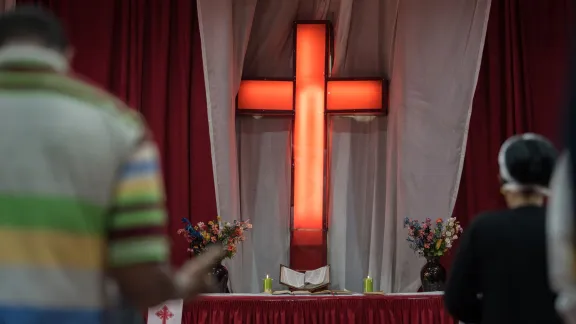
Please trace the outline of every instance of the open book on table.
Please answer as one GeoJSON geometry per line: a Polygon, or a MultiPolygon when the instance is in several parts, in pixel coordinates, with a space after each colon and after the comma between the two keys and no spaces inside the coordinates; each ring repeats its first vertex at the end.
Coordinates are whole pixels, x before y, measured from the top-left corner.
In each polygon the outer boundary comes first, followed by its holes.
{"type": "Polygon", "coordinates": [[[329,265],[310,271],[295,271],[281,264],[280,269],[280,283],[298,291],[306,291],[310,292],[320,290],[326,288],[330,283],[330,267],[329,265]]]}

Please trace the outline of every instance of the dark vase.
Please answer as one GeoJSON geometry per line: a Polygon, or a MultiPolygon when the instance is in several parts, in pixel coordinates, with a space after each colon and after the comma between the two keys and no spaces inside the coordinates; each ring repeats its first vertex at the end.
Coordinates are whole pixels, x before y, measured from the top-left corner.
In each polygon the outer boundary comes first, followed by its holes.
{"type": "Polygon", "coordinates": [[[230,293],[228,286],[229,273],[226,267],[219,263],[219,264],[215,266],[212,270],[211,275],[214,276],[214,281],[216,282],[216,286],[214,287],[215,293],[230,293]]]}
{"type": "Polygon", "coordinates": [[[439,257],[426,257],[427,262],[423,267],[421,271],[420,276],[422,284],[422,290],[425,292],[444,291],[446,278],[446,271],[444,267],[439,263],[439,257]]]}

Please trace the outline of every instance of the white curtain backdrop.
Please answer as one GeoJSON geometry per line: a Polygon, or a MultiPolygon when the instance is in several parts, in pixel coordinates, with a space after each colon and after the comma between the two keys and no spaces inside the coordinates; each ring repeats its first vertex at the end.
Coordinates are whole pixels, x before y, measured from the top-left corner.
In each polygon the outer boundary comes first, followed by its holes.
{"type": "Polygon", "coordinates": [[[250,218],[256,226],[247,241],[243,244],[242,250],[252,252],[243,254],[243,269],[246,275],[251,274],[250,280],[242,281],[239,292],[259,292],[262,288],[262,278],[268,274],[274,278],[273,290],[281,290],[278,282],[279,264],[289,264],[290,230],[291,161],[291,146],[292,120],[285,118],[266,118],[257,120],[250,117],[239,118],[238,125],[239,142],[238,149],[240,160],[241,208],[243,218],[250,218]]]}
{"type": "Polygon", "coordinates": [[[339,287],[361,291],[361,279],[369,273],[376,281],[376,288],[389,292],[415,291],[419,284],[418,275],[421,263],[407,247],[402,222],[403,218],[447,217],[451,214],[458,188],[471,105],[479,67],[489,9],[490,0],[439,0],[431,2],[410,0],[198,0],[198,4],[214,168],[219,214],[226,219],[253,219],[255,224],[251,235],[236,259],[229,263],[232,287],[235,292],[259,292],[262,278],[269,271],[277,281],[278,264],[287,262],[289,210],[283,206],[289,202],[289,128],[282,121],[266,118],[258,120],[240,120],[235,129],[234,100],[242,74],[249,76],[281,77],[290,75],[292,60],[291,26],[295,19],[331,19],[335,26],[335,74],[341,76],[386,76],[391,79],[390,114],[365,123],[342,117],[331,118],[331,182],[330,195],[329,262],[332,266],[332,280],[339,287]]]}
{"type": "Polygon", "coordinates": [[[379,117],[369,122],[359,122],[351,118],[333,117],[330,119],[331,139],[331,170],[329,239],[329,260],[332,270],[332,282],[335,289],[347,289],[353,291],[363,291],[362,280],[367,275],[374,277],[383,271],[379,267],[382,263],[382,256],[386,245],[383,229],[388,226],[385,215],[386,197],[386,178],[387,118],[379,117]]]}
{"type": "MultiPolygon", "coordinates": [[[[244,57],[248,41],[257,0],[197,0],[199,26],[202,43],[202,52],[208,111],[208,117],[212,158],[218,214],[225,220],[241,220],[240,205],[239,182],[234,99],[239,87],[244,57]]],[[[244,288],[252,286],[251,282],[253,275],[250,267],[244,272],[243,267],[246,253],[248,259],[254,253],[253,249],[240,248],[236,258],[226,264],[231,268],[230,275],[231,288],[234,292],[249,291],[244,288]]]]}

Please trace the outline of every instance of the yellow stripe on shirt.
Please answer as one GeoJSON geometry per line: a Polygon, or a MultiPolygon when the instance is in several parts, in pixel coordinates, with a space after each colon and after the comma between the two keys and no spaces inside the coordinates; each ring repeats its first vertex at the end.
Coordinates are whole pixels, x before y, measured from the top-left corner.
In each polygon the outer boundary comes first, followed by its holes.
{"type": "Polygon", "coordinates": [[[164,197],[163,198],[162,188],[159,184],[162,180],[158,174],[151,174],[144,177],[136,177],[127,179],[119,183],[117,189],[117,194],[116,196],[118,200],[122,200],[129,199],[134,196],[140,196],[144,195],[157,197],[157,202],[162,202],[164,197]]]}
{"type": "Polygon", "coordinates": [[[102,269],[104,265],[104,253],[106,246],[104,239],[96,236],[88,236],[43,230],[16,230],[0,229],[0,264],[5,264],[48,267],[65,267],[81,269],[102,269]]]}

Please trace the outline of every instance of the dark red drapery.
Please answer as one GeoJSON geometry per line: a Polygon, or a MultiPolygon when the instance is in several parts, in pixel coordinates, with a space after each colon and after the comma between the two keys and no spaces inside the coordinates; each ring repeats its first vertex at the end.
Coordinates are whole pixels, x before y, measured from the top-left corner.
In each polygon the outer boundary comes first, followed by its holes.
{"type": "Polygon", "coordinates": [[[122,1],[112,0],[86,1],[68,0],[43,0],[39,1],[18,1],[22,3],[39,3],[55,12],[65,23],[75,50],[74,69],[119,96],[144,115],[158,143],[162,153],[170,219],[169,230],[173,238],[172,260],[177,265],[188,258],[186,242],[174,233],[181,227],[181,218],[187,217],[194,221],[206,220],[216,216],[215,192],[213,179],[201,50],[196,7],[196,1],[184,0],[153,0],[149,1],[131,0],[122,1]]]}
{"type": "Polygon", "coordinates": [[[383,323],[394,324],[457,324],[455,320],[448,315],[443,306],[442,296],[392,296],[340,297],[314,297],[310,298],[302,297],[209,297],[196,301],[185,306],[182,323],[209,324],[283,324],[379,324],[383,323]]]}
{"type": "MultiPolygon", "coordinates": [[[[99,1],[49,0],[23,1],[40,3],[53,10],[64,20],[77,53],[74,66],[80,72],[124,98],[145,115],[163,151],[172,232],[179,227],[179,218],[191,216],[193,220],[201,220],[216,215],[215,199],[209,143],[204,86],[195,2],[182,0],[124,1],[105,0],[99,1]]],[[[529,131],[537,132],[557,140],[560,134],[557,125],[560,108],[563,104],[569,43],[569,28],[572,20],[570,0],[547,1],[493,0],[490,15],[480,74],[474,100],[464,168],[454,214],[465,226],[479,211],[502,207],[503,203],[498,188],[496,156],[502,142],[511,134],[529,131]]],[[[173,258],[178,262],[185,258],[184,243],[176,238],[173,258]]]]}
{"type": "MultiPolygon", "coordinates": [[[[170,229],[172,236],[180,225],[180,218],[189,217],[195,222],[216,216],[216,210],[200,44],[195,1],[179,0],[120,1],[112,0],[89,1],[63,0],[22,1],[43,4],[57,13],[64,21],[76,50],[75,69],[126,100],[146,117],[163,153],[170,217],[170,229]]],[[[454,215],[460,219],[464,227],[481,210],[503,207],[503,202],[498,189],[496,156],[501,143],[511,134],[529,131],[537,132],[552,138],[558,143],[560,132],[558,119],[563,103],[570,39],[569,30],[572,20],[570,0],[493,0],[480,74],[474,100],[464,168],[454,215]]],[[[173,250],[173,259],[177,265],[187,258],[185,242],[175,236],[173,250]]],[[[185,312],[185,322],[195,323],[190,313],[185,312]]]]}
{"type": "Polygon", "coordinates": [[[504,207],[504,202],[499,190],[497,156],[500,147],[506,138],[516,133],[535,132],[548,137],[559,144],[560,134],[559,119],[564,103],[570,43],[570,29],[572,18],[570,7],[570,0],[536,0],[532,1],[512,0],[492,0],[484,50],[478,82],[474,98],[462,179],[454,212],[454,216],[460,219],[464,228],[475,215],[484,210],[504,207]]]}

